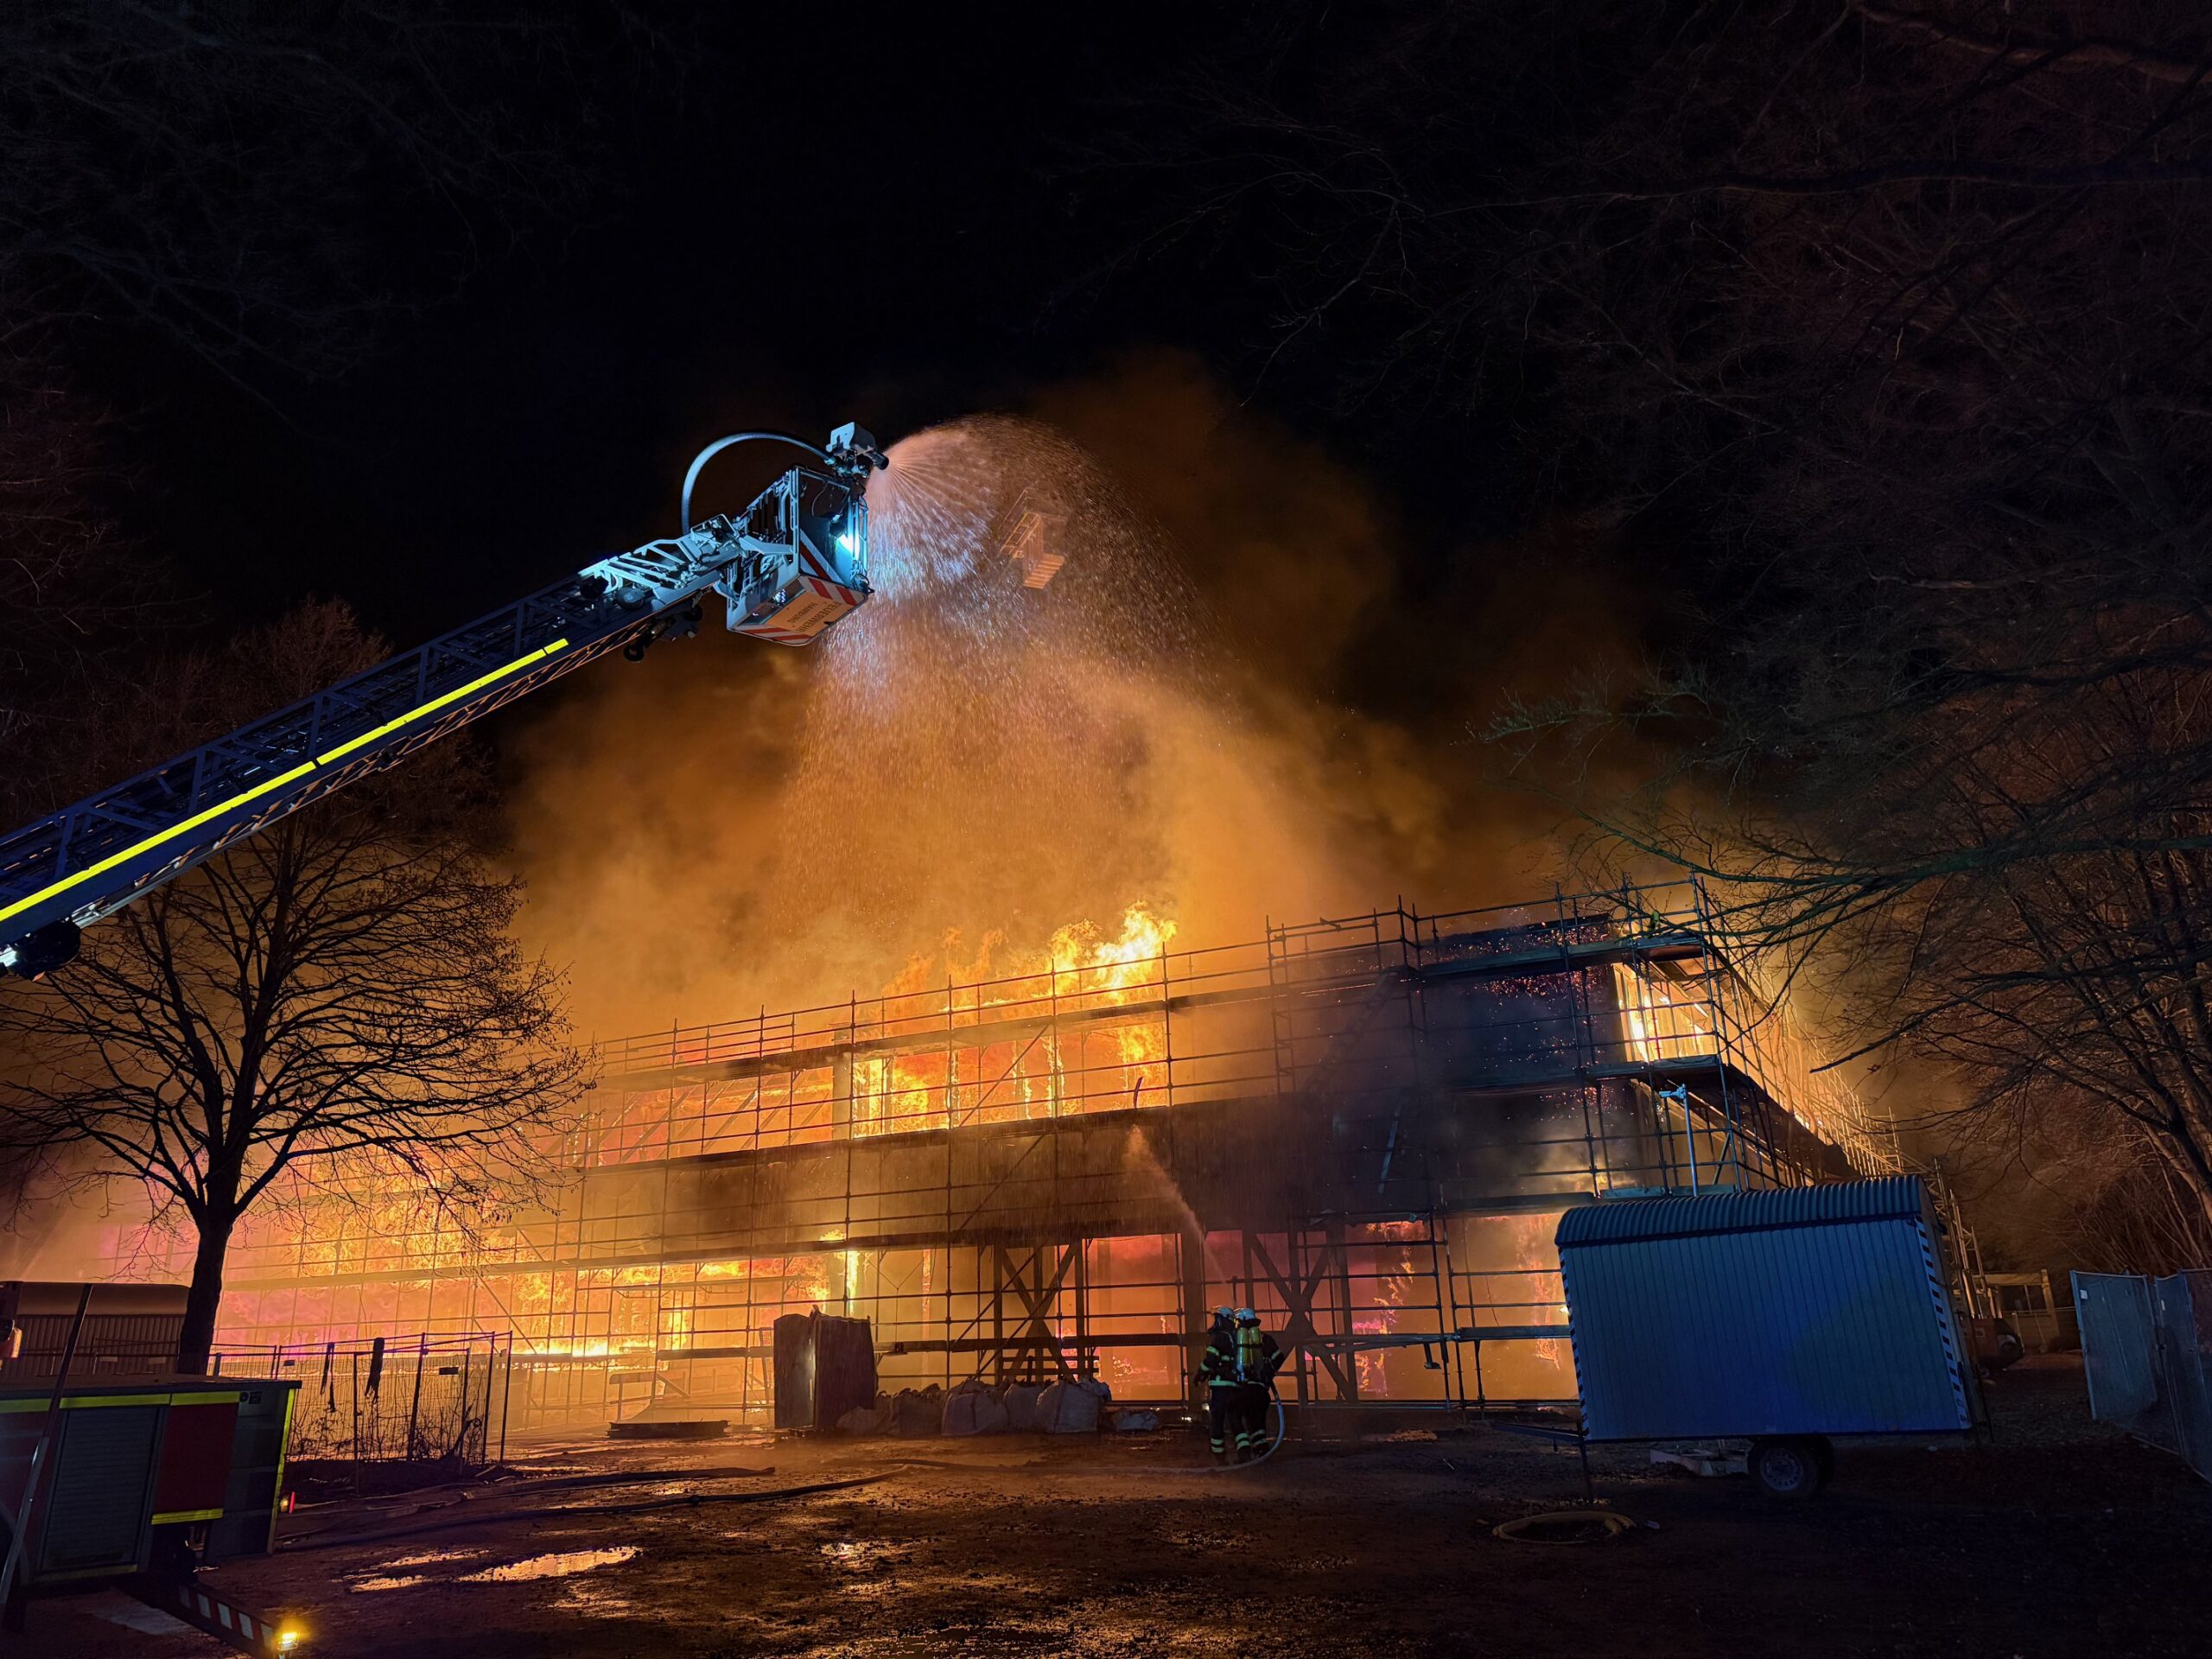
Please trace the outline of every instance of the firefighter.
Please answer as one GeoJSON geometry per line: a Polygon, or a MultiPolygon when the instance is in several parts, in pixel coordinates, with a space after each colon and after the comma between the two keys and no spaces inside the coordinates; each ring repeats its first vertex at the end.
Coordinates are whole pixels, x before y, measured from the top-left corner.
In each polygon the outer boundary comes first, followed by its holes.
{"type": "Polygon", "coordinates": [[[1229,1462],[1230,1443],[1242,1416],[1241,1382],[1236,1369],[1236,1331],[1233,1310],[1226,1306],[1215,1307],[1198,1371],[1207,1394],[1207,1415],[1211,1451],[1217,1462],[1229,1462]]]}
{"type": "Polygon", "coordinates": [[[1287,1357],[1272,1335],[1262,1329],[1257,1313],[1249,1306],[1236,1310],[1234,1338],[1237,1382],[1236,1432],[1236,1460],[1243,1461],[1263,1454],[1271,1440],[1269,1420],[1273,1381],[1287,1357]]]}

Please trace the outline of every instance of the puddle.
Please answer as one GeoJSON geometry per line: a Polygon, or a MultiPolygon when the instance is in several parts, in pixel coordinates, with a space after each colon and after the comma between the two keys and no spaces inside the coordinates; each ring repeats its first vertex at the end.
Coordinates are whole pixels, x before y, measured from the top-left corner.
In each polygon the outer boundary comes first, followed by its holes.
{"type": "Polygon", "coordinates": [[[908,1553],[906,1547],[872,1541],[849,1541],[819,1545],[819,1553],[833,1565],[857,1573],[872,1571],[880,1567],[902,1560],[908,1553]]]}
{"type": "Polygon", "coordinates": [[[435,1550],[395,1558],[381,1564],[387,1570],[433,1565],[474,1559],[487,1553],[484,1548],[435,1550]]]}
{"type": "Polygon", "coordinates": [[[1161,1541],[1181,1549],[1191,1550],[1218,1551],[1243,1546],[1246,1541],[1240,1535],[1220,1530],[1200,1528],[1170,1528],[1162,1529],[1160,1535],[1161,1541]]]}
{"type": "Polygon", "coordinates": [[[427,1575],[412,1575],[371,1577],[354,1581],[350,1587],[354,1592],[370,1592],[404,1589],[430,1582],[427,1575]]]}
{"type": "Polygon", "coordinates": [[[905,1564],[911,1554],[910,1547],[878,1541],[845,1541],[818,1545],[819,1554],[830,1566],[842,1570],[843,1580],[839,1587],[844,1595],[863,1601],[883,1600],[899,1592],[899,1582],[894,1573],[887,1570],[905,1564]]]}
{"type": "Polygon", "coordinates": [[[624,1618],[636,1616],[631,1597],[586,1582],[568,1586],[553,1605],[556,1611],[594,1618],[624,1618]]]}
{"type": "Polygon", "coordinates": [[[460,1575],[456,1582],[467,1583],[510,1582],[562,1578],[628,1560],[640,1554],[638,1547],[627,1546],[601,1549],[557,1553],[537,1556],[460,1575]]]}

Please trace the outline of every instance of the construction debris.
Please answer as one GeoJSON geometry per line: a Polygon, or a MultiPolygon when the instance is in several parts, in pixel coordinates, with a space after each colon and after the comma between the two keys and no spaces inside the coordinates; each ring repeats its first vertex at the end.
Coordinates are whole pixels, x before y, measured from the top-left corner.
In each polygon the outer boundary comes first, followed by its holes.
{"type": "Polygon", "coordinates": [[[726,1419],[640,1419],[609,1421],[607,1438],[618,1440],[688,1440],[721,1438],[728,1434],[730,1422],[726,1419]]]}

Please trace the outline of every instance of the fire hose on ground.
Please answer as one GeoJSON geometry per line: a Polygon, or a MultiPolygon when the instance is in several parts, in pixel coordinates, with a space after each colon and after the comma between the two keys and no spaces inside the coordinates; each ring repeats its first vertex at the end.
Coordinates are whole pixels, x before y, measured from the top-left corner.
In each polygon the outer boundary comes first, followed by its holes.
{"type": "Polygon", "coordinates": [[[1273,1455],[1287,1439],[1287,1417],[1283,1405],[1274,1387],[1274,1380],[1270,1378],[1266,1385],[1274,1418],[1274,1435],[1266,1450],[1258,1456],[1239,1463],[1208,1465],[1196,1471],[1209,1474],[1249,1471],[1255,1468],[1273,1455]]]}

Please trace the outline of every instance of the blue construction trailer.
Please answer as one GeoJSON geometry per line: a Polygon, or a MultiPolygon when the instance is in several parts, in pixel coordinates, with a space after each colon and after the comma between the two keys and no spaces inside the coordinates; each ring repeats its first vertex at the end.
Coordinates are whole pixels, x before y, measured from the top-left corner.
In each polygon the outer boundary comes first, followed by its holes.
{"type": "Polygon", "coordinates": [[[1827,1482],[1837,1437],[1961,1433],[1974,1428],[1977,1396],[1944,1272],[1940,1230],[1922,1179],[1904,1176],[1810,1187],[1612,1200],[1567,1211],[1556,1230],[1586,1438],[1592,1441],[1749,1440],[1752,1478],[1775,1497],[1808,1497],[1827,1482]]]}

